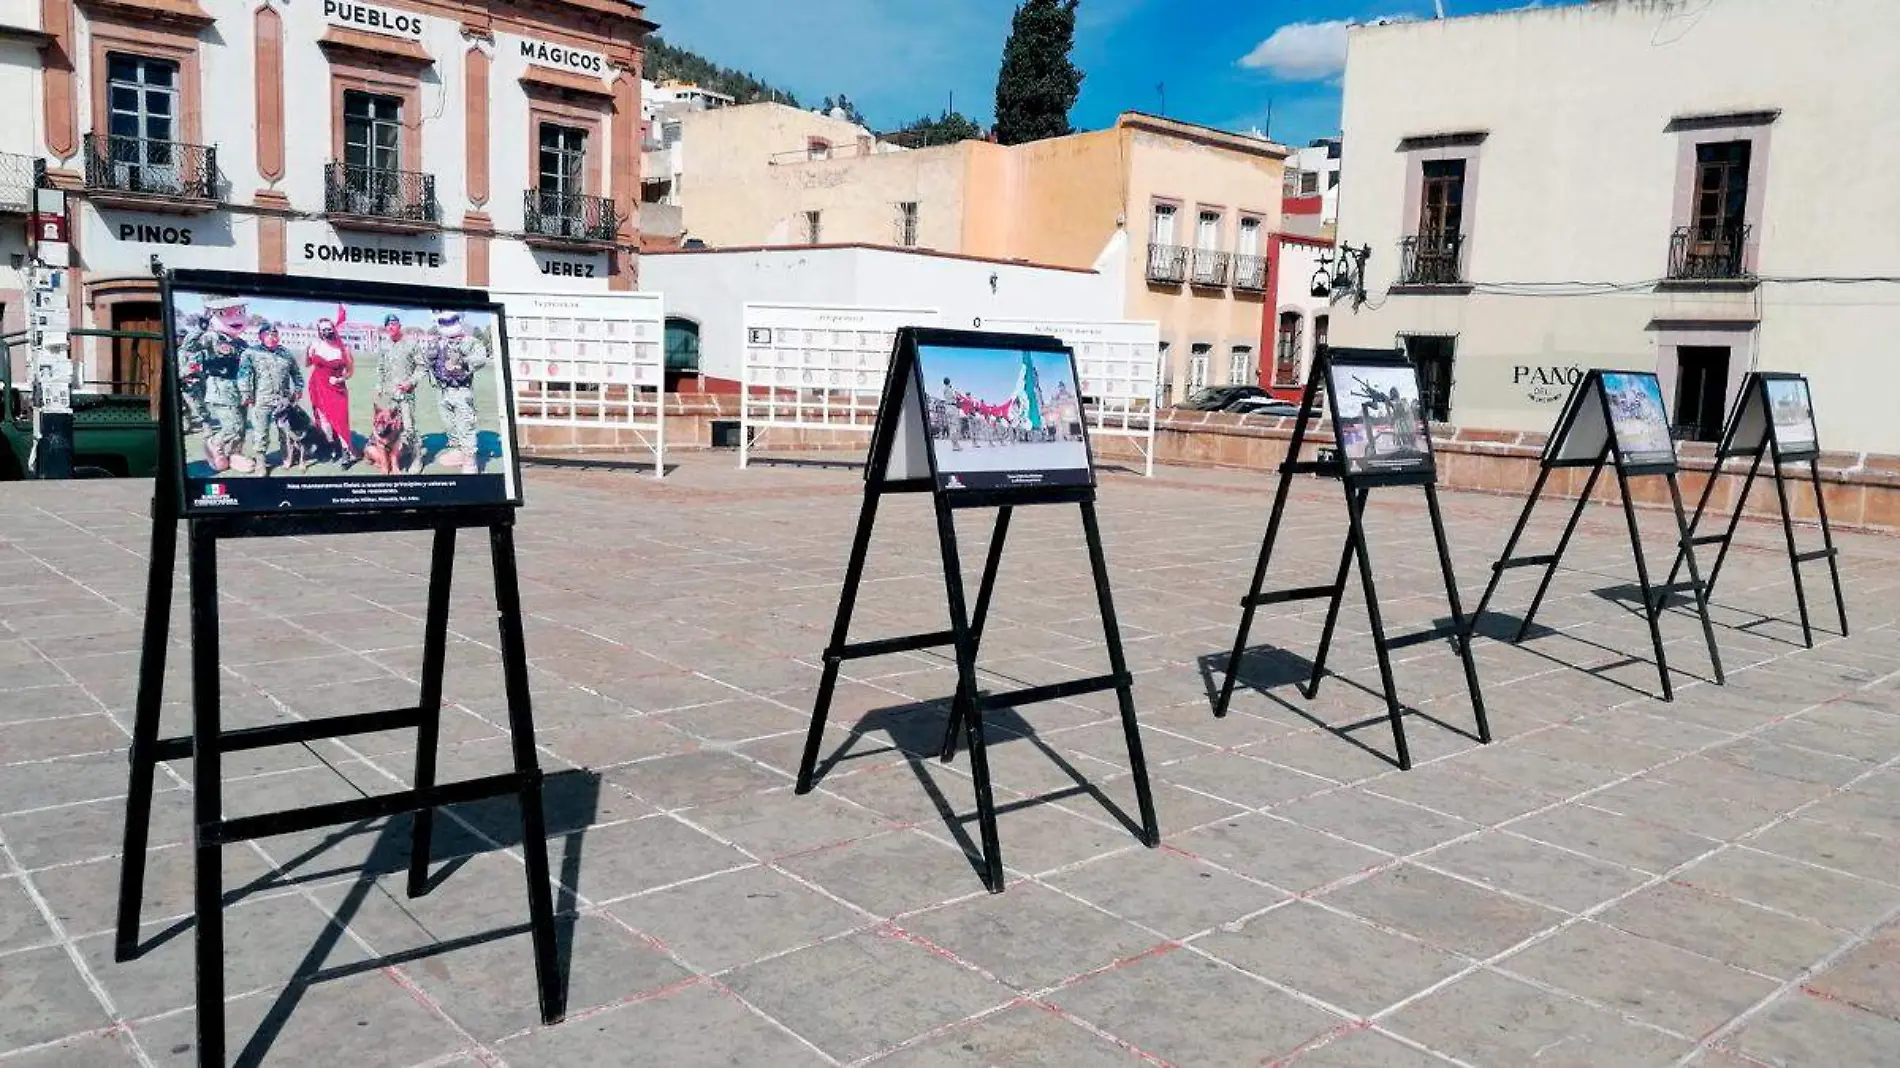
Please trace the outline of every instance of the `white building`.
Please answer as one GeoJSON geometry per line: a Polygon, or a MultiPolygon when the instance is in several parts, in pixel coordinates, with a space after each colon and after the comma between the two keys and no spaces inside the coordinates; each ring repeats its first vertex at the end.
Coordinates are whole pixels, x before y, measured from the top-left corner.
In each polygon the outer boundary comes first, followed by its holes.
{"type": "Polygon", "coordinates": [[[1092,271],[910,249],[849,245],[817,248],[750,248],[652,252],[642,260],[643,285],[665,293],[669,360],[690,346],[708,392],[735,392],[739,387],[744,349],[743,306],[748,302],[933,308],[942,314],[938,325],[968,329],[979,319],[1015,318],[1117,320],[1123,318],[1127,280],[1124,276],[1126,245],[1116,245],[1092,271]]]}
{"type": "Polygon", "coordinates": [[[1900,4],[1889,0],[1604,0],[1591,4],[1352,28],[1345,81],[1344,134],[1353,180],[1341,201],[1340,242],[1372,246],[1365,303],[1336,305],[1330,329],[1334,345],[1405,346],[1419,362],[1438,417],[1466,427],[1548,429],[1571,379],[1590,366],[1656,369],[1684,436],[1714,437],[1744,372],[1758,368],[1810,375],[1825,447],[1900,454],[1894,351],[1900,323],[1900,4]]]}
{"type": "Polygon", "coordinates": [[[1343,149],[1341,137],[1315,139],[1307,147],[1294,151],[1287,160],[1283,192],[1286,202],[1283,209],[1283,226],[1287,232],[1307,237],[1330,236],[1338,217],[1343,149]]]}
{"type": "Polygon", "coordinates": [[[1270,238],[1275,300],[1268,311],[1263,345],[1270,354],[1262,367],[1261,384],[1280,396],[1293,400],[1303,390],[1317,353],[1329,344],[1333,305],[1329,296],[1314,296],[1313,281],[1322,268],[1322,257],[1330,257],[1332,242],[1326,239],[1283,232],[1270,238]]]}
{"type": "Polygon", "coordinates": [[[0,106],[0,334],[23,330],[25,322],[21,295],[25,278],[14,260],[26,254],[25,220],[31,206],[38,142],[37,73],[40,49],[47,39],[38,28],[40,6],[33,0],[0,0],[0,101],[7,102],[0,106]]]}
{"type": "MultiPolygon", "coordinates": [[[[17,141],[23,114],[31,124],[27,151],[45,161],[50,182],[67,190],[71,207],[74,326],[149,329],[159,318],[150,265],[155,256],[173,268],[208,268],[493,288],[633,289],[636,271],[641,43],[653,25],[625,0],[548,0],[516,5],[463,0],[0,0],[0,24],[22,24],[71,63],[47,63],[0,32],[0,86],[22,105],[0,108],[0,151],[17,141]]],[[[133,346],[100,346],[86,357],[85,380],[124,383],[148,374],[133,346]]]]}

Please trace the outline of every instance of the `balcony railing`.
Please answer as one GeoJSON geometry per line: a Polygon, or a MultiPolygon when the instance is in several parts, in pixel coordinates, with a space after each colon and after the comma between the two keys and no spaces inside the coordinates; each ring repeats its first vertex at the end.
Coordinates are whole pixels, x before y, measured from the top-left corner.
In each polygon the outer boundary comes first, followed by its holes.
{"type": "Polygon", "coordinates": [[[545,238],[579,242],[610,243],[617,239],[619,219],[615,203],[607,197],[579,194],[568,194],[536,188],[524,192],[524,230],[530,238],[545,238]]]}
{"type": "Polygon", "coordinates": [[[1221,287],[1227,284],[1230,257],[1228,253],[1212,249],[1194,248],[1192,253],[1190,282],[1196,286],[1221,287]]]}
{"type": "Polygon", "coordinates": [[[1232,257],[1233,289],[1248,291],[1262,291],[1266,288],[1268,272],[1266,257],[1244,254],[1236,254],[1232,257]]]}
{"type": "Polygon", "coordinates": [[[1175,245],[1151,244],[1148,249],[1147,278],[1149,282],[1168,284],[1179,284],[1186,280],[1188,249],[1175,245]]]}
{"type": "Polygon", "coordinates": [[[93,194],[118,194],[128,197],[204,201],[217,200],[219,180],[216,146],[201,146],[134,136],[98,134],[88,134],[84,144],[86,189],[93,194]]]}
{"type": "Polygon", "coordinates": [[[332,161],[325,168],[325,212],[430,227],[440,223],[441,213],[435,194],[434,175],[346,164],[332,161]]]}
{"type": "Polygon", "coordinates": [[[0,213],[15,214],[25,214],[32,210],[34,202],[34,190],[37,184],[35,161],[33,157],[15,153],[0,153],[0,213]]]}
{"type": "Polygon", "coordinates": [[[1743,280],[1753,277],[1746,259],[1746,250],[1753,227],[1746,225],[1694,226],[1677,228],[1672,235],[1668,279],[1676,281],[1706,281],[1743,280]]]}
{"type": "Polygon", "coordinates": [[[1461,263],[1462,234],[1422,234],[1401,239],[1401,259],[1399,283],[1403,285],[1456,285],[1463,282],[1461,263]]]}

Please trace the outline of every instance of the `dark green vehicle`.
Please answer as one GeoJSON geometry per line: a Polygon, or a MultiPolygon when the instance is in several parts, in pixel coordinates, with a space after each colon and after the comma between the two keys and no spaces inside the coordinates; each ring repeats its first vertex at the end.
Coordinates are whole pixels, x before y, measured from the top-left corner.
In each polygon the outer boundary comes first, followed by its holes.
{"type": "MultiPolygon", "coordinates": [[[[153,477],[157,471],[158,431],[154,401],[162,340],[161,334],[140,331],[72,330],[75,345],[82,338],[108,338],[114,355],[110,363],[124,380],[84,383],[84,392],[76,390],[72,398],[74,412],[73,473],[75,477],[153,477]]],[[[12,376],[15,355],[25,353],[26,334],[0,336],[0,461],[0,481],[28,477],[33,442],[32,383],[15,383],[12,376]]]]}

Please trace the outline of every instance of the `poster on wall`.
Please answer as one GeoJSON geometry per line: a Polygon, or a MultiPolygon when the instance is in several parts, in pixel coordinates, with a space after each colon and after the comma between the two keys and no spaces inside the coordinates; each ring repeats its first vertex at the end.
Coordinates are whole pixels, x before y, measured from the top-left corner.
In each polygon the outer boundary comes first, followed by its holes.
{"type": "Polygon", "coordinates": [[[197,515],[290,511],[348,511],[520,503],[503,322],[497,307],[475,292],[366,285],[340,288],[321,297],[297,295],[286,280],[226,274],[204,283],[181,271],[170,289],[166,315],[171,357],[165,369],[172,382],[186,514],[197,515]]]}
{"type": "Polygon", "coordinates": [[[917,344],[917,363],[931,454],[939,488],[947,491],[1016,489],[1094,485],[1079,396],[1076,367],[1070,351],[1053,338],[1044,349],[998,344],[995,338],[971,333],[954,343],[940,337],[917,344]]]}
{"type": "Polygon", "coordinates": [[[1416,370],[1409,362],[1360,362],[1337,357],[1327,362],[1327,396],[1332,407],[1337,445],[1348,475],[1431,472],[1433,465],[1428,425],[1424,415],[1416,370]]]}
{"type": "Polygon", "coordinates": [[[1654,373],[1603,371],[1600,376],[1612,432],[1623,463],[1634,466],[1674,463],[1676,458],[1667,415],[1658,379],[1654,373]]]}

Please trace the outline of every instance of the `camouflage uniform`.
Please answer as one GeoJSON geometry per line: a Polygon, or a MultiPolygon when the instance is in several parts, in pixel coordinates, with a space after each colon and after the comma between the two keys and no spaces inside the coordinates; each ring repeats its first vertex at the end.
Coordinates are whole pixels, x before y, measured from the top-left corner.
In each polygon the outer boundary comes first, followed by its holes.
{"type": "Polygon", "coordinates": [[[415,390],[425,369],[423,350],[416,341],[406,336],[392,343],[385,335],[379,342],[376,351],[376,390],[379,401],[396,409],[402,419],[403,430],[398,449],[408,451],[409,460],[406,470],[413,474],[422,470],[422,449],[419,431],[415,390]]]}
{"type": "Polygon", "coordinates": [[[203,342],[211,333],[203,320],[199,320],[192,331],[179,343],[175,355],[177,366],[184,427],[185,431],[195,431],[208,425],[205,407],[206,385],[201,363],[204,352],[203,342]]]}
{"type": "Polygon", "coordinates": [[[219,469],[241,450],[245,438],[246,420],[238,382],[239,370],[245,347],[241,339],[208,329],[196,332],[180,346],[181,357],[188,353],[203,372],[203,407],[212,425],[206,439],[206,450],[215,468],[219,469]]]}
{"type": "Polygon", "coordinates": [[[421,347],[421,356],[438,391],[440,412],[451,449],[461,452],[465,471],[476,467],[478,418],[473,385],[476,372],[488,364],[490,359],[485,343],[471,332],[458,337],[431,336],[421,347]]]}
{"type": "Polygon", "coordinates": [[[290,443],[284,441],[280,418],[301,396],[304,390],[304,375],[296,357],[281,345],[269,346],[257,342],[248,349],[239,368],[238,389],[251,414],[252,455],[260,466],[268,466],[267,459],[274,430],[281,449],[290,443]]]}

